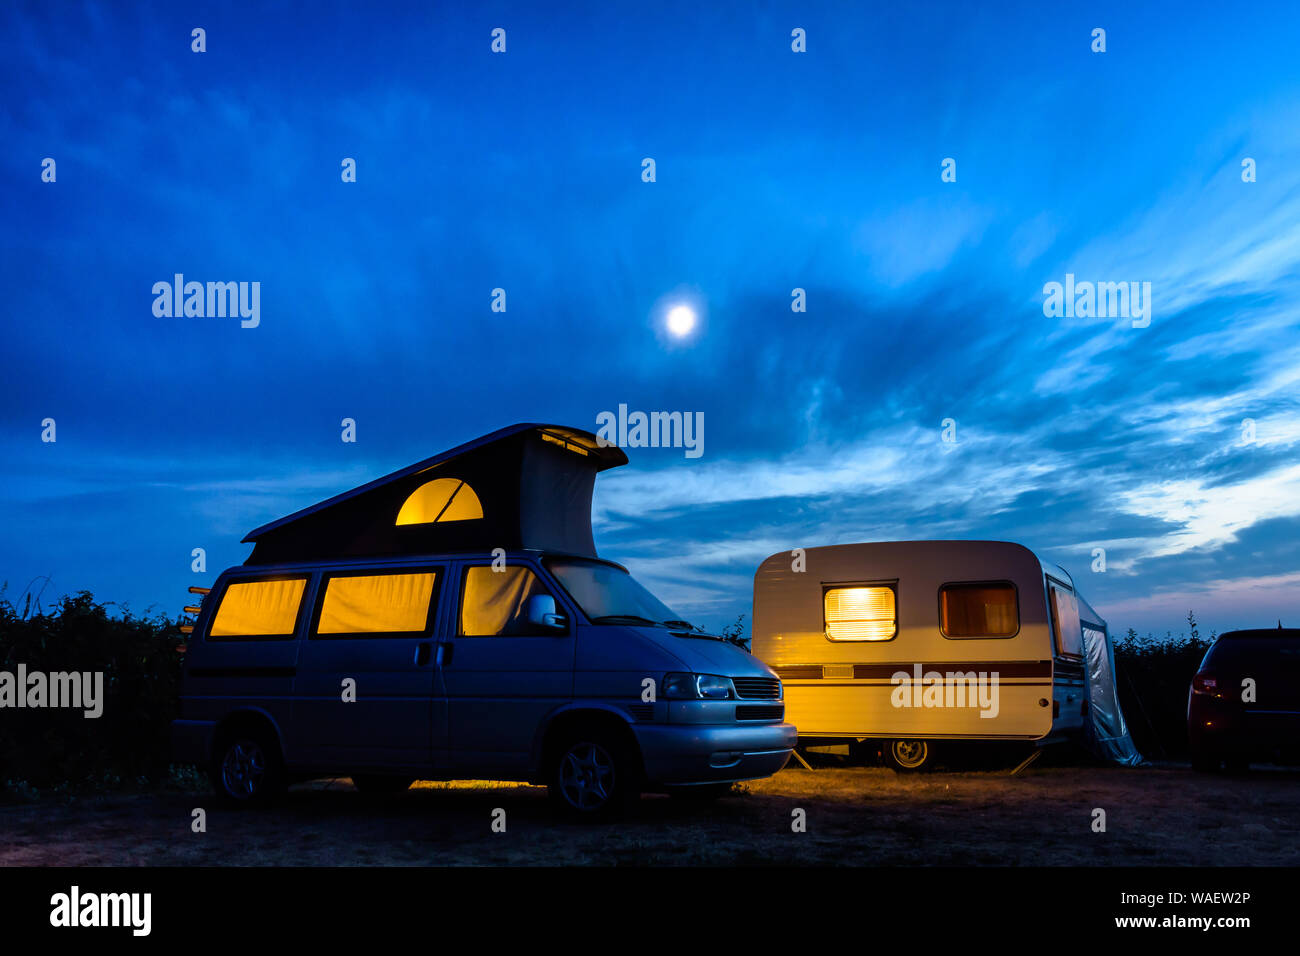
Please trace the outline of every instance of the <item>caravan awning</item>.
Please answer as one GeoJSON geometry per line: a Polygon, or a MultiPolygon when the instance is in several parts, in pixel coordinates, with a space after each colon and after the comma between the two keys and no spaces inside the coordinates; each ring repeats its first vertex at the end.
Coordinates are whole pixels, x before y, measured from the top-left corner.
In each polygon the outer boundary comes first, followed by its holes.
{"type": "Polygon", "coordinates": [[[591,503],[596,473],[628,463],[625,453],[617,447],[600,445],[592,433],[571,427],[530,423],[511,425],[255,529],[242,539],[255,545],[245,564],[254,565],[337,559],[473,551],[535,549],[596,556],[591,526],[591,503]]]}

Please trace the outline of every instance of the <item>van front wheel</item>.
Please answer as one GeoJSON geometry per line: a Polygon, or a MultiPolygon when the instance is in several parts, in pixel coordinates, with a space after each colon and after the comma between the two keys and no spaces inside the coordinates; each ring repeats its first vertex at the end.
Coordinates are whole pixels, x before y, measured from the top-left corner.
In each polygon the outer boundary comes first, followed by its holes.
{"type": "Polygon", "coordinates": [[[561,746],[552,767],[548,784],[549,794],[554,803],[573,815],[587,819],[601,819],[615,814],[626,808],[638,794],[632,760],[627,748],[619,741],[603,733],[589,733],[570,738],[568,743],[561,746]]]}
{"type": "Polygon", "coordinates": [[[888,765],[898,771],[907,772],[914,772],[929,768],[932,764],[932,749],[928,741],[920,740],[892,740],[885,749],[885,755],[888,765]]]}

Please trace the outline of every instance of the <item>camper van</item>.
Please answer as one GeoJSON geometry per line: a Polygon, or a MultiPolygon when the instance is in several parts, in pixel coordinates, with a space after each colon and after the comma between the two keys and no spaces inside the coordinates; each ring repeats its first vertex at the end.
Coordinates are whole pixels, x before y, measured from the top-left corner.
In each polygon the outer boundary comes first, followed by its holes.
{"type": "Polygon", "coordinates": [[[1104,620],[1082,600],[1069,573],[1018,544],[988,541],[915,541],[840,545],[776,553],[764,561],[754,577],[752,650],[783,680],[787,718],[797,726],[801,745],[849,744],[851,750],[880,747],[889,765],[910,772],[932,766],[936,750],[958,741],[1044,741],[1078,734],[1099,753],[1120,763],[1138,763],[1115,693],[1113,652],[1104,620]]]}
{"type": "Polygon", "coordinates": [[[199,605],[184,664],[179,717],[173,725],[175,759],[209,766],[217,795],[238,806],[266,803],[292,779],[350,775],[361,791],[405,790],[415,779],[498,779],[546,784],[559,807],[587,817],[611,813],[648,789],[688,796],[716,796],[736,781],[770,775],[783,768],[795,743],[795,727],[785,722],[781,683],[771,670],[740,647],[691,626],[639,584],[624,568],[594,554],[589,506],[597,472],[627,462],[623,452],[578,429],[517,424],[258,529],[244,539],[255,546],[246,563],[223,572],[199,605]]]}

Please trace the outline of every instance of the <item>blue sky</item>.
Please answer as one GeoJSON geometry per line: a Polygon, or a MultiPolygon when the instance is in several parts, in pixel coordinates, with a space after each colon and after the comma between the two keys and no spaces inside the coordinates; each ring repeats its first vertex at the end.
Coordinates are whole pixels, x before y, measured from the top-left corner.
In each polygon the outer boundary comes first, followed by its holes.
{"type": "Polygon", "coordinates": [[[262,523],[505,424],[537,419],[594,428],[598,413],[618,408],[704,412],[705,454],[688,460],[679,449],[630,449],[631,465],[601,476],[596,491],[596,542],[690,618],[717,626],[748,610],[753,569],[775,550],[852,541],[944,537],[1017,539],[1067,567],[1115,630],[1178,631],[1190,607],[1207,630],[1300,622],[1300,315],[1300,80],[1293,63],[1300,9],[1288,3],[1239,11],[1195,4],[846,4],[557,4],[544,13],[511,4],[3,4],[0,14],[0,278],[8,307],[0,395],[0,574],[13,598],[37,575],[53,576],[44,597],[88,587],[103,599],[176,612],[192,585],[247,557],[239,538],[262,523]],[[260,281],[262,322],[153,316],[151,285],[178,272],[198,281],[260,281]],[[1078,279],[1152,283],[1153,320],[1045,317],[1043,284],[1078,279]],[[701,312],[697,335],[675,343],[662,330],[663,308],[684,299],[701,312]],[[191,548],[207,548],[209,574],[190,573],[191,548]],[[342,157],[357,159],[357,183],[340,182],[342,157]],[[207,53],[191,53],[191,28],[207,30],[207,53]],[[507,30],[507,53],[489,51],[492,28],[507,30]],[[1090,52],[1092,28],[1107,29],[1107,52],[1090,52]],[[357,420],[358,442],[340,441],[342,418],[357,420]],[[1095,547],[1107,549],[1107,572],[1089,572],[1095,547]],[[793,28],[807,30],[807,53],[790,51],[793,28]],[[807,290],[807,313],[790,311],[793,288],[807,290]],[[957,160],[957,182],[940,182],[943,158],[957,160]],[[57,182],[41,182],[42,158],[57,160],[57,182]],[[1258,182],[1241,182],[1243,158],[1257,161],[1258,182]],[[641,182],[642,158],[655,158],[657,182],[641,182]],[[940,441],[945,418],[957,422],[957,445],[940,441]],[[40,441],[44,418],[56,419],[57,443],[40,441]],[[506,313],[489,308],[496,287],[507,290],[506,313]]]}

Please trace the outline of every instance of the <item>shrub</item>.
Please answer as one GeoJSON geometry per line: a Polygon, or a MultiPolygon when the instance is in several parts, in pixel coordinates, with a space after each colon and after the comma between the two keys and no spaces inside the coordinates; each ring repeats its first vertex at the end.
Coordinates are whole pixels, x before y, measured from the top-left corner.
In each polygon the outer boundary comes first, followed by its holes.
{"type": "Polygon", "coordinates": [[[121,785],[121,781],[160,780],[167,775],[169,760],[169,725],[175,714],[181,659],[176,646],[183,640],[177,622],[160,617],[139,617],[125,611],[115,614],[86,591],[62,598],[51,611],[19,612],[0,590],[0,670],[16,673],[19,663],[29,672],[100,672],[104,675],[101,717],[88,719],[80,709],[25,708],[0,711],[0,781],[6,781],[6,789],[28,793],[66,784],[100,789],[121,785]]]}
{"type": "Polygon", "coordinates": [[[1120,703],[1137,749],[1149,758],[1185,758],[1188,753],[1186,722],[1187,701],[1190,683],[1208,647],[1213,643],[1214,634],[1208,640],[1200,638],[1193,614],[1189,613],[1190,634],[1183,633],[1176,637],[1169,631],[1162,639],[1150,635],[1139,637],[1131,627],[1125,636],[1114,639],[1117,679],[1120,703]]]}

